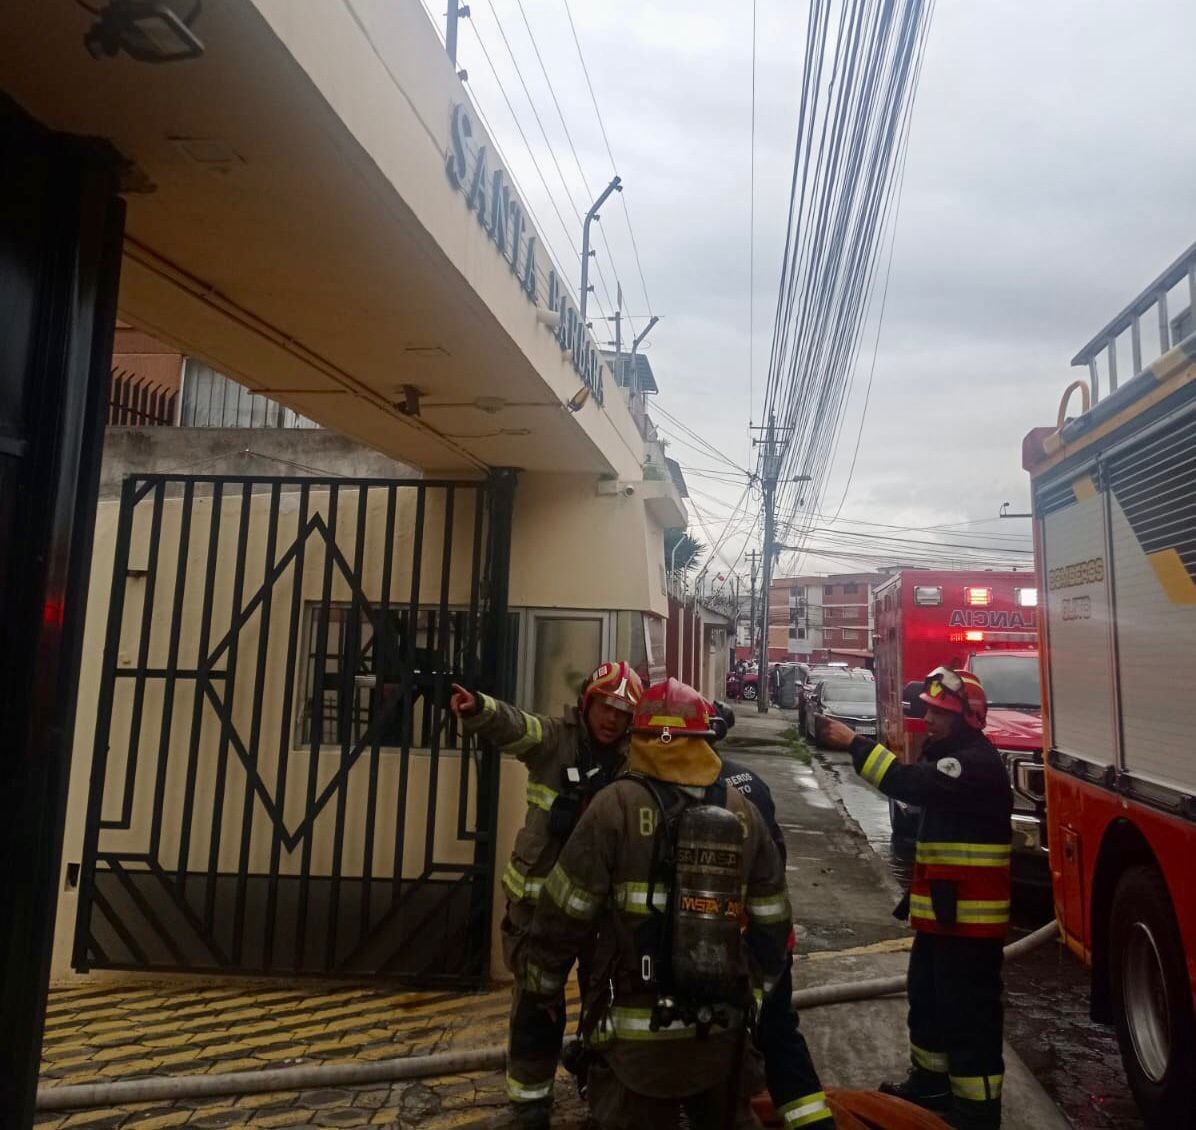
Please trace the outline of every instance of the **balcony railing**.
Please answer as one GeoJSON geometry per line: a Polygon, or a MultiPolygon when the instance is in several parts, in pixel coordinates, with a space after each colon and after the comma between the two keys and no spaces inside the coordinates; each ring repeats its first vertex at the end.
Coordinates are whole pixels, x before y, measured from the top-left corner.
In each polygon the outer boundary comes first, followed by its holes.
{"type": "Polygon", "coordinates": [[[1123,347],[1122,335],[1128,330],[1130,334],[1130,378],[1143,371],[1145,355],[1148,364],[1167,352],[1182,340],[1196,332],[1196,247],[1194,243],[1080,350],[1072,360],[1073,367],[1085,365],[1089,368],[1092,404],[1101,398],[1101,358],[1104,357],[1104,370],[1108,393],[1116,391],[1119,383],[1118,364],[1119,345],[1123,347]],[[1158,353],[1144,354],[1142,322],[1153,311],[1156,317],[1158,353]],[[1186,296],[1187,304],[1174,317],[1168,316],[1171,299],[1181,303],[1186,296]]]}

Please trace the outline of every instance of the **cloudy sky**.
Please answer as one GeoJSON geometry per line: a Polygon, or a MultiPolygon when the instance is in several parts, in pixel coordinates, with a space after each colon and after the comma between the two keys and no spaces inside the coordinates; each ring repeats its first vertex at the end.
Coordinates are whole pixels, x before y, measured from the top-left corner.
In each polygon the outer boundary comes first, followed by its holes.
{"type": "MultiPolygon", "coordinates": [[[[1020,441],[1029,428],[1053,422],[1075,351],[1196,237],[1196,147],[1193,143],[1190,45],[1196,38],[1196,5],[1189,0],[945,0],[937,5],[917,101],[870,403],[859,430],[876,335],[876,308],[867,328],[823,509],[836,510],[859,433],[859,458],[842,510],[843,518],[913,527],[949,524],[978,537],[1012,538],[1029,524],[994,520],[1003,501],[1025,510],[1029,491],[1020,464],[1020,441]]],[[[637,326],[649,310],[663,318],[648,340],[663,407],[740,467],[751,467],[748,420],[759,421],[783,241],[808,5],[794,0],[758,0],[755,279],[749,279],[752,10],[749,0],[677,0],[648,5],[630,0],[569,0],[624,191],[648,289],[645,296],[621,204],[604,208],[599,261],[611,295],[618,276],[637,326]],[[749,374],[749,299],[754,293],[755,371],[749,374]]],[[[550,244],[569,261],[587,203],[578,164],[595,192],[611,177],[612,167],[561,1],[471,0],[472,18],[462,31],[459,61],[550,244]],[[525,12],[570,134],[567,138],[524,22],[525,12]],[[545,145],[511,52],[549,139],[545,145]]],[[[688,438],[661,417],[672,455],[685,465],[697,508],[695,533],[720,537],[744,486],[726,462],[684,445],[688,438]]],[[[737,520],[721,550],[733,565],[748,538],[737,520]]],[[[807,557],[804,567],[843,567],[847,562],[807,557]]],[[[597,313],[611,312],[599,280],[597,313]]]]}

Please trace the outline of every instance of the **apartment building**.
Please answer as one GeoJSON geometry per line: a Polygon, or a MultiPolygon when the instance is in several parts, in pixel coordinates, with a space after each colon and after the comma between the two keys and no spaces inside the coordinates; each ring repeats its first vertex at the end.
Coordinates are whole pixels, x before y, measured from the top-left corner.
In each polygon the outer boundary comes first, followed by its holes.
{"type": "Polygon", "coordinates": [[[853,573],[828,575],[807,575],[774,579],[770,590],[769,609],[769,659],[776,661],[787,660],[809,662],[842,661],[854,666],[871,666],[873,651],[872,591],[887,575],[883,573],[853,573]]]}

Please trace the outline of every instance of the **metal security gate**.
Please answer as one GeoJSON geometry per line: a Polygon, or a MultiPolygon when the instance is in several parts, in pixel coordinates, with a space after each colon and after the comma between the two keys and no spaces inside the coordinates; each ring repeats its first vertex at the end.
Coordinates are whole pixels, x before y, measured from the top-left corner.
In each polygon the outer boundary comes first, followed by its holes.
{"type": "Polygon", "coordinates": [[[506,604],[513,475],[500,471],[484,482],[146,476],[125,480],[119,510],[74,953],[75,967],[265,973],[380,974],[427,982],[480,980],[487,972],[498,778],[497,754],[465,740],[447,706],[452,681],[506,691],[499,678],[514,647],[506,604]]]}

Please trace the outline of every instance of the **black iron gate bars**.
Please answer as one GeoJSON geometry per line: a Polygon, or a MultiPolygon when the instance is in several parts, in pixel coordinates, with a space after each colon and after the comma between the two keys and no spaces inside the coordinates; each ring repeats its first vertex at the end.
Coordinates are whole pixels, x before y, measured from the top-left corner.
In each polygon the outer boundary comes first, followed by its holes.
{"type": "Polygon", "coordinates": [[[452,681],[502,690],[511,629],[506,604],[513,474],[477,481],[142,475],[125,480],[118,509],[73,960],[76,968],[387,975],[426,983],[480,981],[487,971],[497,796],[497,754],[465,740],[446,706],[452,681]]]}

